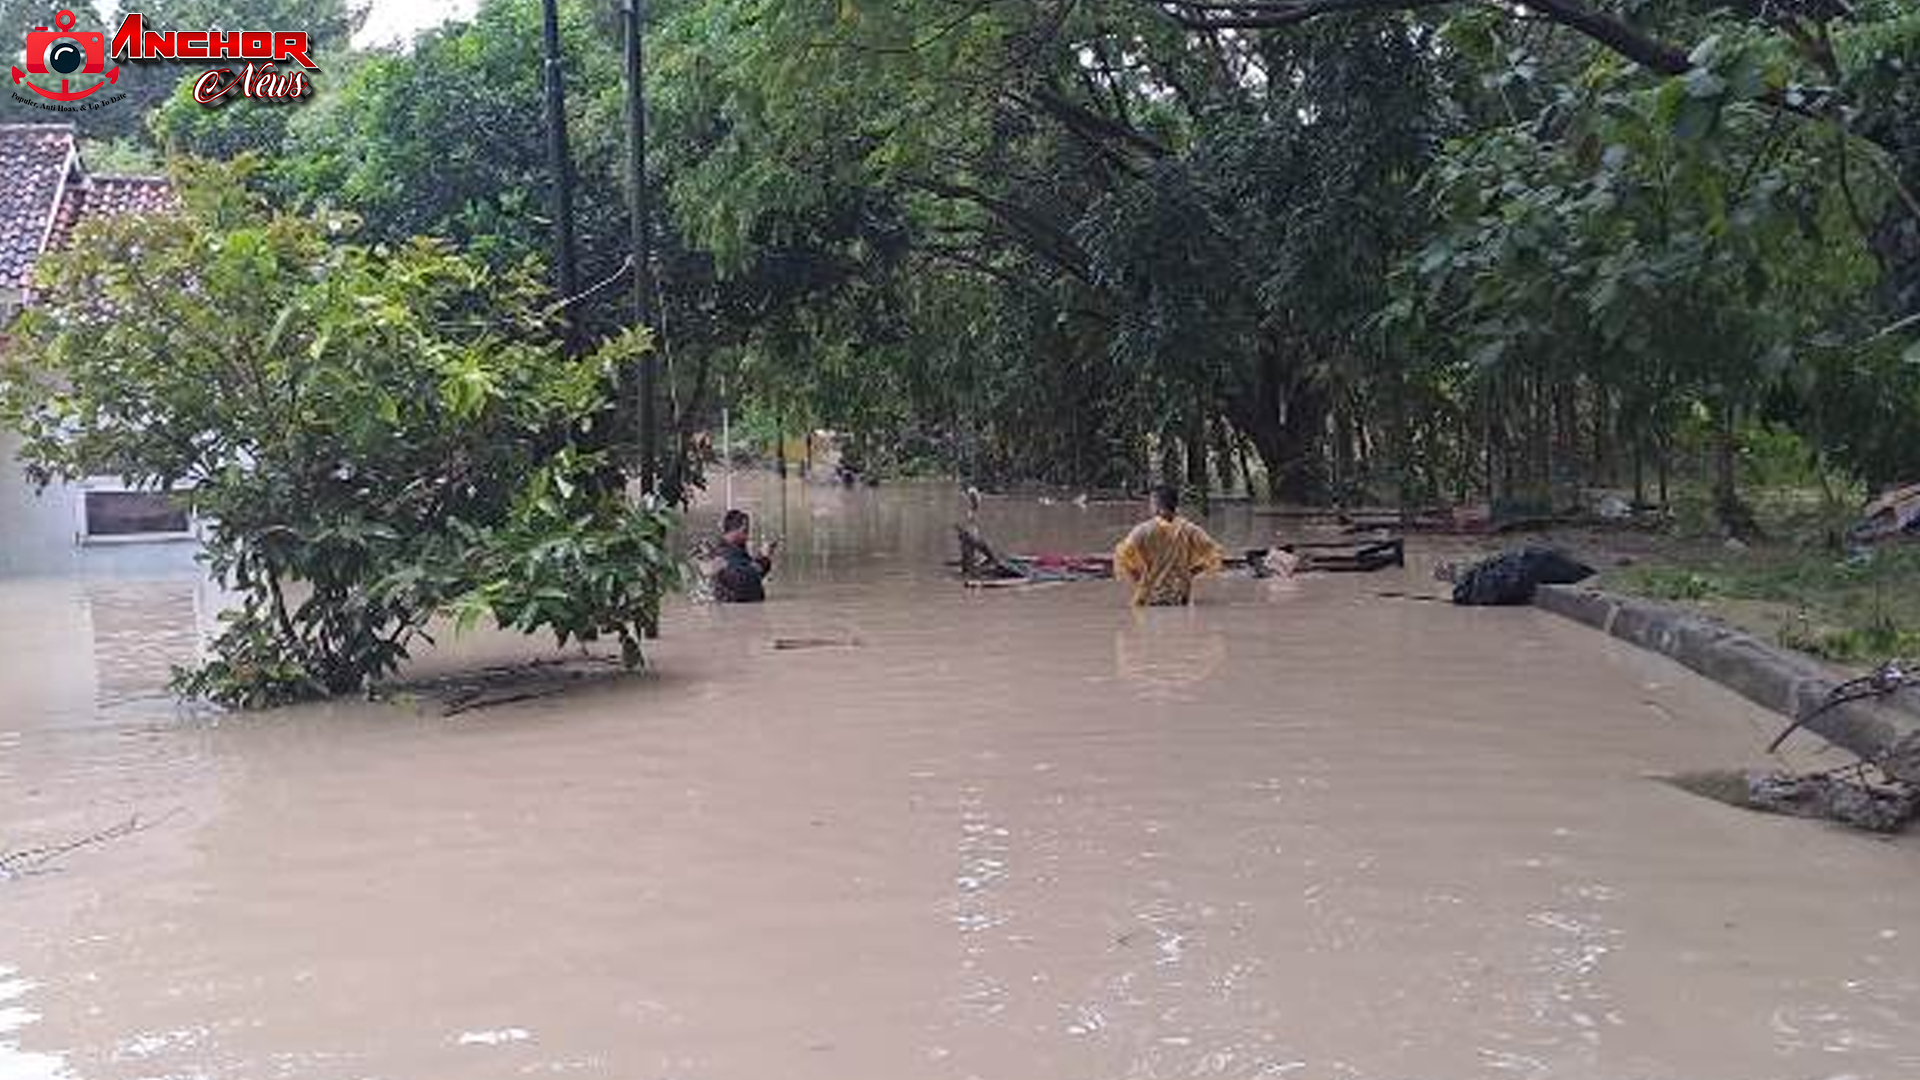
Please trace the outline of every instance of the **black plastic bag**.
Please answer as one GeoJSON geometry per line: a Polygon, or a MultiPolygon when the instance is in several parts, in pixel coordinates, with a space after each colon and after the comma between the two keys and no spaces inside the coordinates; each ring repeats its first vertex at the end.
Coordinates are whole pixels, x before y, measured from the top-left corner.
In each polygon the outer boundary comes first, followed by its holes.
{"type": "Polygon", "coordinates": [[[1476,606],[1510,606],[1530,603],[1538,586],[1545,584],[1573,584],[1592,576],[1595,570],[1563,552],[1552,548],[1530,546],[1517,551],[1506,552],[1475,565],[1456,582],[1452,597],[1454,604],[1476,606]]]}

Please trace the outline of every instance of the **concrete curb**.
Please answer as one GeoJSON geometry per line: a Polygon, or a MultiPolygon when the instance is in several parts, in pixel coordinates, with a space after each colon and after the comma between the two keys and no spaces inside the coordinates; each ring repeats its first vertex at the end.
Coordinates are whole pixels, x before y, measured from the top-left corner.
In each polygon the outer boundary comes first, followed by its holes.
{"type": "MultiPolygon", "coordinates": [[[[1536,592],[1535,605],[1667,657],[1781,715],[1793,718],[1825,701],[1837,681],[1812,659],[1774,646],[1719,622],[1672,607],[1580,586],[1543,586],[1536,592]]],[[[1920,694],[1900,693],[1876,702],[1851,703],[1828,710],[1811,720],[1804,728],[1865,759],[1881,763],[1890,774],[1920,783],[1920,694]]]]}

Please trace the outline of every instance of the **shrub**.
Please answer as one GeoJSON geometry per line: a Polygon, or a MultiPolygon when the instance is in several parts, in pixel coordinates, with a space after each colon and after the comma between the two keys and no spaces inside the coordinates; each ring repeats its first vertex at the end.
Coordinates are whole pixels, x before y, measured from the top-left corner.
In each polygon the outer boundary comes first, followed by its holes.
{"type": "Polygon", "coordinates": [[[437,613],[573,638],[618,637],[628,664],[640,662],[640,640],[654,629],[660,596],[677,577],[661,541],[670,522],[664,511],[632,507],[607,459],[617,370],[648,349],[646,334],[633,332],[582,358],[565,355],[541,306],[549,301],[530,265],[497,272],[430,239],[377,248],[335,242],[338,222],[264,213],[220,186],[190,189],[186,213],[111,221],[84,229],[68,253],[44,261],[39,289],[47,301],[21,318],[0,374],[0,414],[24,434],[23,460],[39,482],[107,473],[176,493],[206,525],[205,563],[240,596],[205,665],[176,679],[180,690],[242,708],[362,690],[397,667],[437,613]]]}

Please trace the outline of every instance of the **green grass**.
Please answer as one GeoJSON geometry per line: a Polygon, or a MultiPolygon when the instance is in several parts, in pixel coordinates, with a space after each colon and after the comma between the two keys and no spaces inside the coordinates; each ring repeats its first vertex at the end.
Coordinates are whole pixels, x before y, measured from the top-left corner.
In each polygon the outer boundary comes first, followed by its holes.
{"type": "Polygon", "coordinates": [[[1638,569],[1626,575],[1624,581],[1629,591],[1653,599],[1669,601],[1694,601],[1706,599],[1718,594],[1722,588],[1715,579],[1694,571],[1677,567],[1656,566],[1638,569]]]}
{"type": "Polygon", "coordinates": [[[1893,542],[1856,557],[1835,553],[1821,544],[1780,542],[1741,552],[1673,553],[1661,562],[1623,571],[1614,582],[1623,591],[1659,600],[1713,607],[1719,601],[1750,601],[1777,606],[1787,614],[1776,635],[1781,644],[1829,659],[1847,663],[1920,655],[1920,544],[1893,542]]]}
{"type": "Polygon", "coordinates": [[[1861,628],[1823,630],[1808,624],[1791,624],[1778,634],[1781,645],[1828,659],[1843,662],[1866,662],[1883,660],[1888,658],[1920,656],[1920,632],[1884,623],[1861,628]]]}

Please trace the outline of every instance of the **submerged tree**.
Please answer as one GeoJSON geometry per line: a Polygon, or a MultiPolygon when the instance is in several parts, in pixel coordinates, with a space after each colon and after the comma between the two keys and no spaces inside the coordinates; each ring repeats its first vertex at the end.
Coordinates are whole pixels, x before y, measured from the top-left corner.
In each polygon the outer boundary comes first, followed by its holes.
{"type": "Polygon", "coordinates": [[[554,633],[560,642],[615,637],[631,666],[678,571],[666,548],[667,514],[629,504],[594,431],[607,415],[616,366],[647,346],[644,334],[625,335],[588,357],[568,358],[555,340],[538,279],[525,268],[491,269],[432,240],[372,248],[334,242],[335,221],[259,212],[228,183],[189,188],[189,212],[92,224],[68,253],[45,262],[41,283],[47,302],[22,317],[6,355],[0,409],[25,435],[23,458],[41,481],[109,473],[174,493],[204,523],[209,567],[241,596],[204,667],[181,676],[181,689],[239,707],[357,691],[394,670],[437,613],[554,633]]]}

